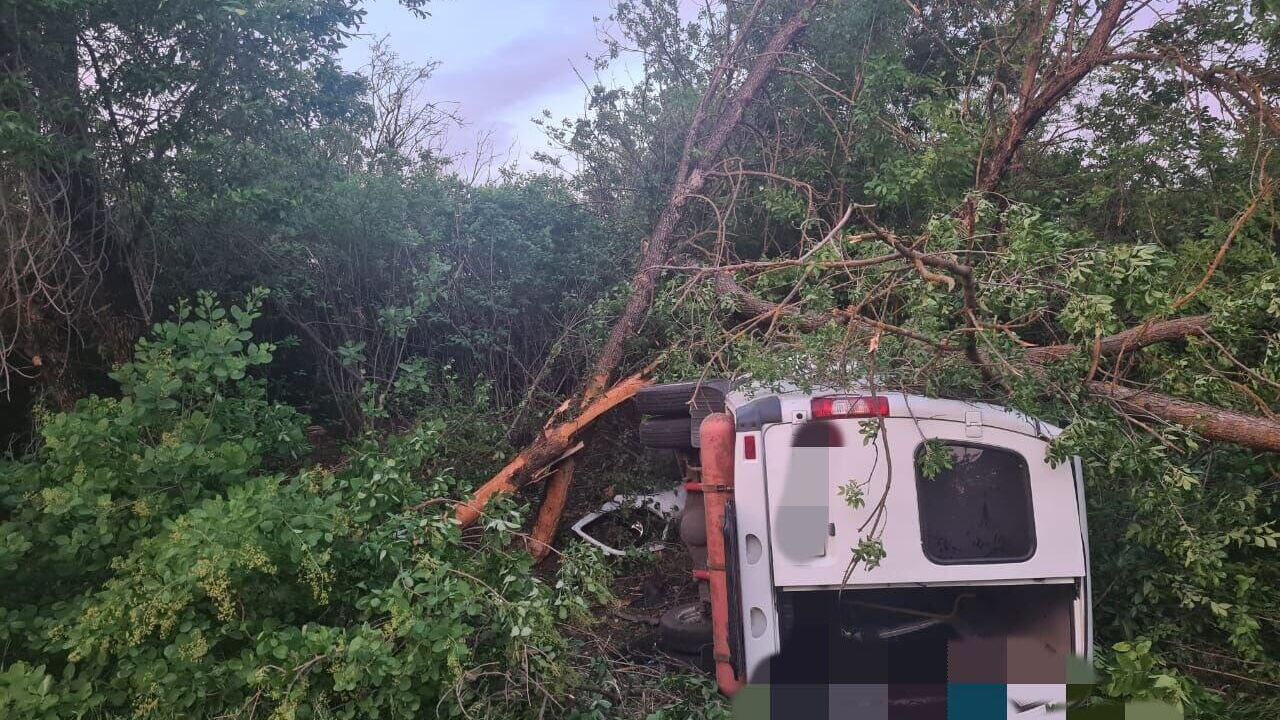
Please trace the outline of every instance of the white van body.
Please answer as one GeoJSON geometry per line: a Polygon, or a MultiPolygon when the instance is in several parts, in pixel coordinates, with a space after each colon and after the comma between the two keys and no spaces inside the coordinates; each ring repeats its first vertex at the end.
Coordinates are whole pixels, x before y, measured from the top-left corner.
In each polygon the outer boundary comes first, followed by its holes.
{"type": "MultiPolygon", "coordinates": [[[[1058,428],[993,405],[891,393],[876,394],[889,404],[879,437],[864,443],[865,417],[823,420],[836,428],[846,441],[828,449],[831,457],[825,486],[828,527],[820,546],[807,553],[786,552],[776,533],[788,498],[814,492],[793,487],[802,459],[792,443],[800,427],[811,422],[815,396],[869,396],[867,391],[764,392],[739,389],[726,393],[726,407],[736,422],[733,524],[727,534],[735,537],[741,628],[741,666],[750,680],[783,648],[779,610],[790,593],[839,590],[840,596],[858,597],[860,591],[914,590],[924,588],[978,588],[978,593],[1017,592],[1017,586],[1062,586],[1052,592],[1063,598],[1057,619],[1045,619],[1046,633],[1059,638],[1057,651],[1091,661],[1092,625],[1083,480],[1078,458],[1053,466],[1046,457],[1049,442],[1061,432],[1058,428]],[[1025,461],[1033,539],[1026,555],[1004,561],[940,561],[927,552],[918,487],[916,460],[925,440],[944,442],[957,454],[987,448],[1015,455],[1025,461]],[[880,539],[886,555],[876,568],[857,567],[848,573],[852,551],[863,535],[862,527],[883,497],[885,525],[880,539]],[[840,489],[851,481],[859,484],[866,503],[860,508],[850,507],[840,489]]],[[[1066,699],[1066,683],[1018,683],[1015,671],[1008,683],[1009,717],[1029,718],[1060,711],[1066,699]]]]}

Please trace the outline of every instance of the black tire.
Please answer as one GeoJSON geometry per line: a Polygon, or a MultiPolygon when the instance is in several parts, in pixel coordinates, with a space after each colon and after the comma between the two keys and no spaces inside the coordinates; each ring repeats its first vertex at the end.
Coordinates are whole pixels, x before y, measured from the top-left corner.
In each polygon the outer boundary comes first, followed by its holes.
{"type": "Polygon", "coordinates": [[[711,619],[709,609],[705,604],[699,601],[674,607],[664,612],[659,621],[659,644],[672,651],[690,654],[699,654],[705,646],[711,644],[713,639],[711,619]]]}
{"type": "Polygon", "coordinates": [[[655,418],[644,420],[639,426],[639,441],[645,447],[661,449],[683,449],[692,447],[692,420],[688,416],[677,418],[655,418]]]}
{"type": "Polygon", "coordinates": [[[670,383],[652,386],[643,389],[636,394],[635,401],[637,408],[645,415],[665,417],[689,416],[695,408],[706,413],[724,411],[724,392],[720,381],[670,383]]]}
{"type": "Polygon", "coordinates": [[[688,416],[690,411],[689,404],[698,385],[696,382],[680,382],[650,386],[639,391],[635,397],[635,404],[642,414],[654,416],[688,416]]]}

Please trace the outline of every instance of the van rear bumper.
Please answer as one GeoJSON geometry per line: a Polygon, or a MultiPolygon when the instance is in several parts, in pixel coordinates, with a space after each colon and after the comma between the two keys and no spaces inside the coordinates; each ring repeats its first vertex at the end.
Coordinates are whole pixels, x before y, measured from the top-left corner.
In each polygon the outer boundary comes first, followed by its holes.
{"type": "Polygon", "coordinates": [[[835,720],[905,720],[917,718],[921,720],[987,720],[1002,718],[1022,720],[1053,716],[1064,717],[1068,692],[1065,685],[930,684],[825,684],[749,684],[734,697],[734,720],[781,720],[793,718],[819,718],[835,720]]]}

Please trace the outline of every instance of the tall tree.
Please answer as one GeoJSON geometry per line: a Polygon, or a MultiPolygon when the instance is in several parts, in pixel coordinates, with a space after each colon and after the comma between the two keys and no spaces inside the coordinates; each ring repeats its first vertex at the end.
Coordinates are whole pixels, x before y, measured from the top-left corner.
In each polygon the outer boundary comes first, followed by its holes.
{"type": "Polygon", "coordinates": [[[52,387],[60,405],[76,396],[76,364],[121,361],[137,332],[152,317],[150,290],[159,239],[149,233],[157,213],[174,195],[192,164],[231,143],[269,143],[285,131],[352,121],[368,112],[359,99],[360,79],[338,68],[335,54],[363,15],[351,0],[234,4],[13,0],[0,9],[0,67],[7,150],[0,198],[6,271],[0,281],[0,378],[38,377],[52,387]]]}

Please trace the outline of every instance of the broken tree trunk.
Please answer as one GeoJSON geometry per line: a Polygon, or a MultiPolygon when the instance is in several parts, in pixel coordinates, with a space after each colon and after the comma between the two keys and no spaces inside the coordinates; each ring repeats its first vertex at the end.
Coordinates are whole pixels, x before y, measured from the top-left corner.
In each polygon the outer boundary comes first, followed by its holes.
{"type": "Polygon", "coordinates": [[[457,506],[455,516],[463,526],[468,526],[477,520],[488,502],[494,495],[512,492],[520,486],[522,480],[560,458],[570,447],[575,436],[610,410],[634,396],[636,392],[650,384],[645,371],[618,382],[600,397],[590,403],[573,419],[548,426],[535,441],[521,452],[498,473],[473,493],[471,499],[457,506]]]}
{"type": "MultiPolygon", "coordinates": [[[[758,1],[728,57],[715,70],[691,120],[671,193],[642,249],[639,267],[632,279],[630,296],[601,350],[584,391],[575,405],[586,408],[614,390],[605,390],[621,362],[625,342],[635,335],[647,317],[661,272],[675,245],[677,227],[684,217],[687,200],[702,190],[708,174],[749,105],[774,73],[787,48],[806,24],[808,16],[819,0],[802,0],[789,18],[776,30],[762,50],[753,56],[753,62],[741,84],[729,93],[704,139],[701,135],[707,111],[715,101],[730,66],[737,61],[737,53],[745,48],[747,29],[759,10],[758,1]]],[[[536,522],[530,548],[540,558],[548,550],[564,509],[572,479],[574,463],[566,460],[552,476],[536,522]]],[[[540,469],[527,462],[500,483],[497,476],[482,488],[499,488],[508,492],[519,485],[513,479],[526,471],[540,469]]],[[[497,489],[483,496],[477,494],[466,507],[479,509],[497,489]]],[[[470,510],[466,516],[459,512],[458,518],[465,524],[475,519],[470,510]]],[[[578,423],[572,433],[564,438],[565,444],[586,425],[578,423]]]]}
{"type": "MultiPolygon", "coordinates": [[[[714,99],[705,94],[690,128],[671,194],[643,247],[640,266],[632,281],[632,291],[622,314],[614,325],[599,355],[584,397],[589,398],[601,392],[620,362],[624,343],[631,337],[647,315],[652,302],[657,281],[673,247],[676,227],[683,217],[685,205],[690,197],[702,190],[708,174],[729,138],[740,122],[747,107],[773,74],[784,52],[805,24],[809,13],[818,0],[805,0],[792,15],[774,34],[764,49],[758,54],[746,77],[726,102],[706,139],[699,143],[697,137],[702,125],[700,113],[714,99]]],[[[714,80],[707,93],[717,90],[714,80]]]]}

